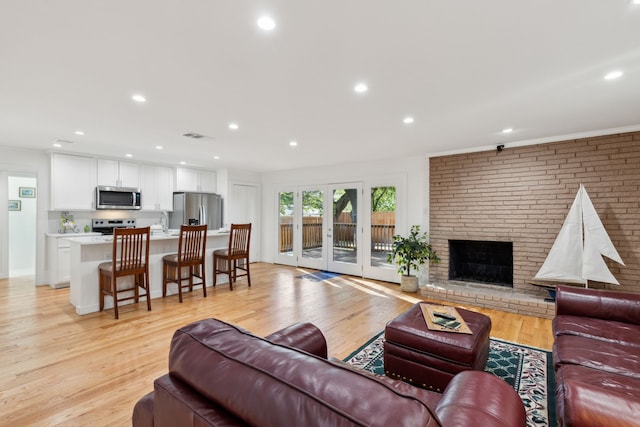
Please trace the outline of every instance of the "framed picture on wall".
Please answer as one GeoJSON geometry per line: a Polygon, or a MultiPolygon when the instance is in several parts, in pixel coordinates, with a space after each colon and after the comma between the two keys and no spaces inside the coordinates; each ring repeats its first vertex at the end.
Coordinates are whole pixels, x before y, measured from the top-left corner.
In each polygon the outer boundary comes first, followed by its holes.
{"type": "Polygon", "coordinates": [[[36,194],[36,189],[32,187],[19,187],[19,197],[22,198],[35,198],[36,194]]]}
{"type": "Polygon", "coordinates": [[[9,200],[8,203],[8,210],[11,211],[20,211],[21,209],[21,201],[17,200],[9,200]]]}

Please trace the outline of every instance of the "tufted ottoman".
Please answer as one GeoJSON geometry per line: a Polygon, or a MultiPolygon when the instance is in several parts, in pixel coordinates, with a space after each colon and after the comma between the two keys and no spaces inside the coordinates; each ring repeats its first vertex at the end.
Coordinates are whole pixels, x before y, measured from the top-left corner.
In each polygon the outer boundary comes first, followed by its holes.
{"type": "Polygon", "coordinates": [[[434,331],[428,329],[419,304],[415,304],[412,308],[387,323],[385,330],[384,355],[384,368],[387,376],[403,380],[417,386],[442,392],[454,375],[465,370],[484,370],[488,358],[491,323],[490,318],[482,314],[458,308],[458,312],[465,321],[473,334],[434,331]]]}

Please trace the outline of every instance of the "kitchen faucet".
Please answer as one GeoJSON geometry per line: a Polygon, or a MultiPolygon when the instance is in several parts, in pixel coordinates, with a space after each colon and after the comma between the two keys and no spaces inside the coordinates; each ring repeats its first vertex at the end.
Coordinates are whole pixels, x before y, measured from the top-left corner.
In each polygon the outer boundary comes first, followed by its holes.
{"type": "Polygon", "coordinates": [[[162,226],[163,232],[168,232],[168,228],[169,222],[168,214],[166,211],[162,211],[161,214],[160,223],[162,226]]]}

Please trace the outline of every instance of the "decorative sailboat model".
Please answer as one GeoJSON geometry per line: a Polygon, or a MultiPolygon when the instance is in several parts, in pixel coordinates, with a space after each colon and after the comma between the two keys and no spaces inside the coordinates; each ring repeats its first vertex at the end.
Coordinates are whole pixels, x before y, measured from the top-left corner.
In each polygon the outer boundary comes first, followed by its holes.
{"type": "Polygon", "coordinates": [[[619,283],[609,270],[602,256],[604,256],[623,265],[624,264],[607,233],[583,185],[581,183],[579,190],[562,227],[546,259],[535,277],[537,279],[560,282],[582,284],[588,287],[588,280],[620,285],[619,283]]]}

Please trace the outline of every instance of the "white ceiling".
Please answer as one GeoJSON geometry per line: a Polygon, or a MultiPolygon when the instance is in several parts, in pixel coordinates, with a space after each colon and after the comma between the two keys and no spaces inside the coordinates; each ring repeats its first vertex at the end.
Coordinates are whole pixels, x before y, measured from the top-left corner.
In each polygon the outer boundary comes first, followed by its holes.
{"type": "Polygon", "coordinates": [[[452,1],[448,0],[275,0],[271,1],[211,0],[1,0],[0,5],[0,145],[51,150],[54,139],[74,141],[56,150],[122,158],[129,152],[134,160],[173,164],[183,161],[194,167],[227,168],[268,171],[461,150],[614,129],[640,129],[640,7],[627,0],[452,1]],[[266,12],[278,23],[272,33],[257,29],[256,20],[266,12]],[[196,141],[180,136],[189,131],[211,136],[214,140],[196,141]],[[603,75],[616,68],[625,72],[619,80],[605,81],[603,75]],[[368,83],[369,92],[357,95],[352,88],[359,80],[368,83]],[[130,99],[135,92],[145,94],[147,102],[139,105],[130,99]],[[416,119],[412,125],[402,124],[408,114],[416,119]],[[230,121],[240,125],[236,132],[227,128],[230,121]],[[507,126],[515,129],[510,135],[500,133],[507,126]],[[299,143],[294,149],[288,145],[292,139],[299,143]]]}

